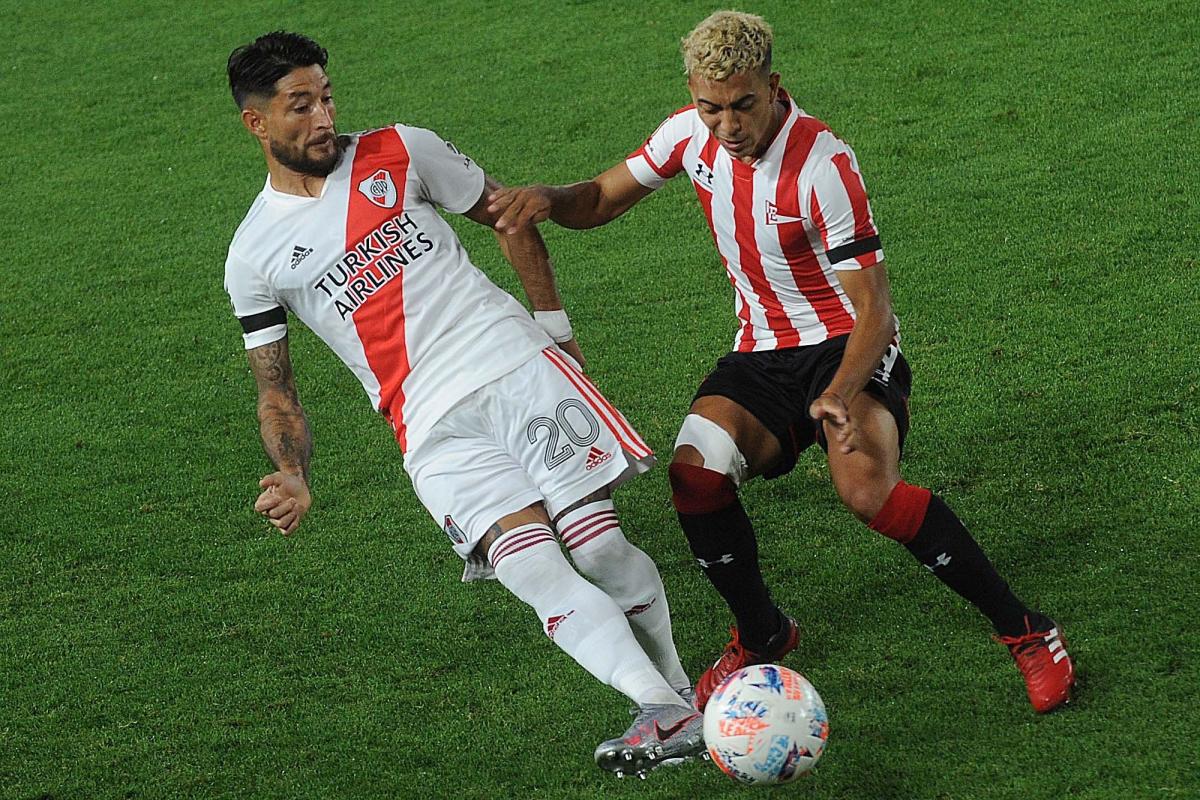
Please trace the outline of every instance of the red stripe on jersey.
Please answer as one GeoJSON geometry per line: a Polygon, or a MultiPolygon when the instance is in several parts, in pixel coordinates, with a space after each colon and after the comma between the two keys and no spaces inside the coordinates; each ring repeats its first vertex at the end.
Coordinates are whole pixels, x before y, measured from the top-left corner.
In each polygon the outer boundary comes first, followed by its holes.
{"type": "Polygon", "coordinates": [[[717,153],[720,146],[718,141],[715,136],[710,135],[699,155],[702,162],[711,170],[714,166],[717,153]]]}
{"type": "MultiPolygon", "coordinates": [[[[846,312],[836,291],[825,276],[822,268],[818,265],[813,274],[820,277],[811,281],[809,290],[803,290],[806,298],[817,312],[820,319],[826,325],[828,338],[852,331],[854,324],[853,318],[846,312]]],[[[820,232],[823,241],[828,250],[827,226],[814,191],[811,198],[810,211],[811,219],[820,232]]]]}
{"type": "MultiPolygon", "coordinates": [[[[879,235],[871,221],[866,191],[860,175],[854,170],[849,157],[846,153],[838,153],[832,160],[838,171],[850,201],[855,223],[855,239],[859,240],[879,235]]],[[[873,266],[879,262],[875,251],[856,257],[863,268],[873,266]]]]}
{"type": "MultiPolygon", "coordinates": [[[[785,232],[782,226],[776,226],[780,241],[781,250],[789,266],[794,282],[826,328],[828,338],[851,331],[854,321],[846,311],[817,258],[806,232],[797,223],[794,231],[785,232]]],[[[819,134],[829,129],[823,124],[801,118],[793,125],[788,137],[776,189],[776,204],[780,213],[798,217],[803,216],[803,205],[799,196],[799,177],[819,134]]],[[[826,241],[826,227],[814,194],[810,218],[821,231],[822,239],[826,241]]]]}
{"type": "Polygon", "coordinates": [[[683,153],[692,139],[689,137],[676,144],[666,162],[661,167],[654,163],[644,144],[634,155],[641,155],[654,172],[664,179],[668,179],[679,173],[682,169],[683,153]]]}
{"type": "MultiPolygon", "coordinates": [[[[718,245],[717,236],[713,220],[712,205],[712,195],[711,190],[705,188],[699,182],[694,180],[693,185],[703,210],[713,238],[714,245],[718,245]]],[[[719,145],[715,137],[710,136],[699,154],[700,161],[711,171],[715,161],[716,151],[719,145]]]]}
{"type": "MultiPolygon", "coordinates": [[[[752,350],[754,345],[753,328],[750,322],[749,302],[738,286],[734,274],[729,268],[728,260],[721,251],[713,217],[711,191],[706,191],[698,181],[692,181],[700,202],[716,248],[725,268],[732,287],[740,300],[736,312],[741,322],[741,343],[737,346],[737,350],[752,350]]],[[[699,155],[701,161],[711,172],[720,145],[717,139],[710,135],[699,155]]]]}
{"type": "Polygon", "coordinates": [[[575,366],[551,348],[547,348],[542,352],[574,386],[615,436],[623,448],[639,460],[650,456],[652,452],[642,439],[623,417],[575,366]]]}
{"type": "MultiPolygon", "coordinates": [[[[406,346],[403,286],[403,275],[397,275],[364,299],[353,313],[353,319],[369,367],[380,384],[380,408],[393,426],[401,451],[407,449],[406,428],[403,417],[404,396],[403,384],[411,370],[406,346]]],[[[349,253],[388,218],[402,214],[409,155],[398,132],[389,127],[362,136],[358,142],[352,167],[347,214],[345,250],[349,253]],[[371,201],[358,187],[366,179],[380,169],[387,170],[394,185],[396,201],[392,208],[384,208],[371,201]]],[[[356,277],[370,268],[369,264],[357,270],[356,277]]]]}
{"type": "MultiPolygon", "coordinates": [[[[757,246],[753,188],[754,169],[738,159],[731,159],[733,170],[733,209],[735,237],[738,246],[740,267],[758,298],[758,303],[765,313],[767,322],[776,339],[776,347],[789,347],[798,345],[800,340],[799,333],[785,312],[777,294],[771,285],[763,267],[761,254],[757,246]]],[[[753,349],[753,336],[747,337],[744,330],[743,340],[738,348],[743,351],[753,349]]]]}
{"type": "Polygon", "coordinates": [[[682,155],[691,137],[685,139],[675,145],[670,156],[662,167],[658,166],[650,156],[646,147],[673,118],[695,108],[693,103],[679,109],[661,123],[655,131],[640,148],[633,152],[629,157],[641,156],[656,174],[665,179],[671,178],[682,169],[682,155]]]}

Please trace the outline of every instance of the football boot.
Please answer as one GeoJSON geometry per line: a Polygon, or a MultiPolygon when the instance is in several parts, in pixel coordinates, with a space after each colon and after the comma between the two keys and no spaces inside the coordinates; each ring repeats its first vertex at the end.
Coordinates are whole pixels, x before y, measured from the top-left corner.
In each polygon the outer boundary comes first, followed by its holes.
{"type": "Polygon", "coordinates": [[[995,640],[1007,646],[1025,681],[1028,697],[1037,713],[1046,713],[1068,702],[1075,682],[1074,666],[1066,648],[1066,643],[1057,624],[1047,619],[1049,629],[1038,631],[1032,630],[1028,616],[1026,619],[1026,633],[1010,637],[997,636],[995,640]]]}
{"type": "Polygon", "coordinates": [[[649,771],[665,762],[691,758],[705,752],[703,733],[703,715],[694,708],[680,704],[648,704],[641,707],[632,724],[622,737],[604,741],[596,748],[594,756],[597,765],[619,777],[633,774],[643,779],[649,771]]]}
{"type": "Polygon", "coordinates": [[[729,675],[746,666],[776,662],[797,647],[799,635],[799,629],[795,620],[783,614],[783,625],[780,631],[770,638],[763,652],[758,652],[748,649],[741,643],[737,626],[730,627],[731,640],[715,663],[702,674],[695,687],[695,705],[698,710],[703,711],[710,697],[715,690],[729,675]]]}

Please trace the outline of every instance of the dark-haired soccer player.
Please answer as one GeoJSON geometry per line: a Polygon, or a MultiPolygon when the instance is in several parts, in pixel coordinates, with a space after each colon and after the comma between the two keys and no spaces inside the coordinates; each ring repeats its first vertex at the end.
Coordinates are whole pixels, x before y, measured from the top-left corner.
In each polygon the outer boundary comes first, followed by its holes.
{"type": "Polygon", "coordinates": [[[1031,702],[1040,713],[1067,702],[1075,675],[1059,629],[1051,619],[1027,607],[1014,595],[951,509],[936,494],[901,480],[899,458],[909,423],[910,370],[900,350],[880,241],[854,152],[822,123],[804,112],[780,86],[780,74],[771,71],[772,30],[759,16],[725,11],[708,17],[682,42],[692,104],[674,113],[626,160],[590,181],[558,187],[536,186],[493,192],[489,210],[502,216],[496,228],[511,232],[548,218],[567,227],[589,228],[610,222],[677,174],[685,174],[695,189],[732,284],[740,327],[733,347],[701,385],[680,430],[669,475],[680,523],[696,559],[737,619],[731,643],[695,686],[700,709],[721,679],[745,665],[778,659],[797,647],[798,625],[775,605],[760,573],[754,530],[737,496],[738,487],[753,476],[778,477],[792,470],[799,452],[817,441],[827,451],[832,482],[846,507],[870,528],[904,545],[922,564],[989,618],[1022,672],[1031,702]]]}
{"type": "Polygon", "coordinates": [[[227,75],[245,127],[261,144],[269,176],[230,244],[224,277],[257,383],[261,439],[277,470],[263,478],[256,508],[286,535],[295,531],[310,508],[310,433],[296,391],[287,345],[288,311],[312,329],[360,379],[373,405],[392,424],[416,493],[466,563],[464,580],[493,576],[537,613],[547,635],[592,675],[628,696],[641,708],[628,732],[597,747],[594,758],[605,770],[643,774],[664,759],[693,756],[703,750],[701,717],[690,704],[690,682],[677,657],[663,585],[653,561],[623,536],[609,495],[612,487],[650,467],[653,455],[633,428],[585,377],[543,242],[533,228],[499,235],[501,250],[517,271],[536,316],[494,285],[474,266],[438,208],[493,226],[485,195],[500,188],[473,160],[429,130],[397,124],[362,133],[338,135],[326,51],[307,37],[277,31],[232,52],[227,75]]]}

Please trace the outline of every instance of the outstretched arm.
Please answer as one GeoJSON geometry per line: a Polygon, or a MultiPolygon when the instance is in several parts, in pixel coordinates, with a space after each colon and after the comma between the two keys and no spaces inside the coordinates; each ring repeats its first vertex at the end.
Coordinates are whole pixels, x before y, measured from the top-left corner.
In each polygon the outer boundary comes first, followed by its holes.
{"type": "Polygon", "coordinates": [[[288,351],[287,336],[281,339],[247,351],[251,368],[258,387],[258,414],[262,444],[276,471],[262,478],[260,485],[263,490],[255,504],[255,510],[261,513],[286,536],[295,531],[311,505],[311,496],[308,485],[312,440],[307,421],[298,398],[288,351]]]}
{"type": "Polygon", "coordinates": [[[505,232],[497,223],[497,217],[490,209],[488,198],[495,193],[506,190],[489,176],[485,176],[485,185],[479,200],[466,214],[469,219],[494,229],[502,252],[516,272],[537,319],[559,346],[583,366],[583,356],[574,338],[557,288],[552,264],[545,243],[535,227],[526,226],[505,232]]]}
{"type": "Polygon", "coordinates": [[[502,188],[489,194],[487,211],[496,216],[495,229],[510,234],[520,229],[549,219],[565,227],[579,229],[598,227],[615,219],[653,191],[636,180],[624,161],[589,181],[560,186],[533,185],[524,187],[502,188]]]}

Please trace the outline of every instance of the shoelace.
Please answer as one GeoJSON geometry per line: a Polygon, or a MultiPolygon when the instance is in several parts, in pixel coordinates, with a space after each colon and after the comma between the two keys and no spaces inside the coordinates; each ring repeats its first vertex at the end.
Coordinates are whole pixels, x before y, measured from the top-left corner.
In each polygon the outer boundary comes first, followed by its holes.
{"type": "Polygon", "coordinates": [[[1023,670],[1034,676],[1040,675],[1045,669],[1045,659],[1038,658],[1038,651],[1046,646],[1045,640],[1046,632],[1031,632],[1020,636],[1010,637],[996,636],[996,641],[1009,647],[1010,651],[1021,664],[1023,670]]]}
{"type": "Polygon", "coordinates": [[[746,654],[746,650],[737,638],[735,633],[735,638],[727,645],[718,662],[719,664],[723,665],[731,661],[738,663],[745,659],[746,654]]]}

